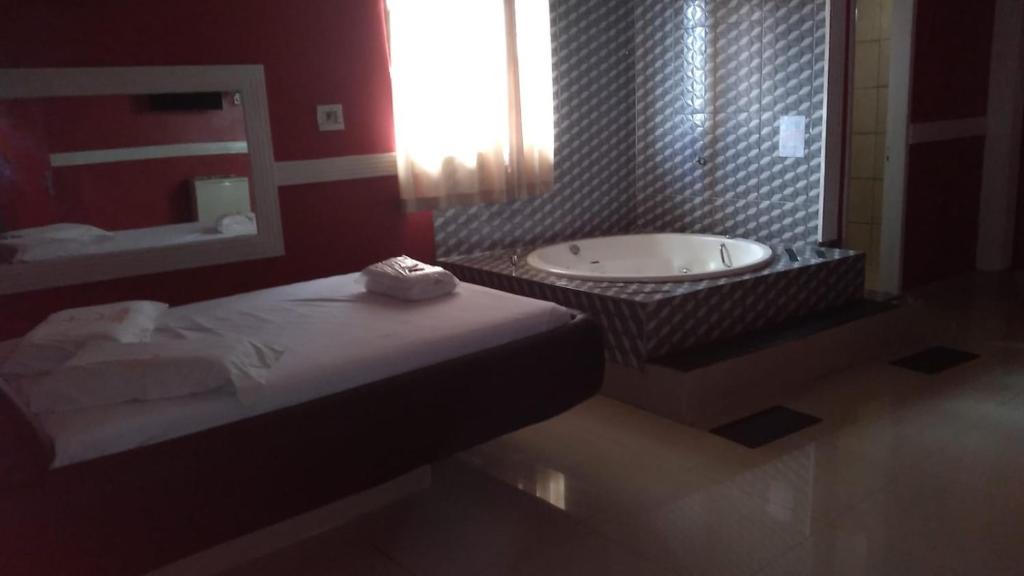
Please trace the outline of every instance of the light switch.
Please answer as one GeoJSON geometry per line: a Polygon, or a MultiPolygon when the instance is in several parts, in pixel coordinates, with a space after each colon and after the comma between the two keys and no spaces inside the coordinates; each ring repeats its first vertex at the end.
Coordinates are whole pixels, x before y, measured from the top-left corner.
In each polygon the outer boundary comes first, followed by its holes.
{"type": "Polygon", "coordinates": [[[335,131],[344,130],[345,126],[342,105],[338,104],[332,105],[321,105],[317,106],[317,118],[318,126],[320,131],[335,131]]]}

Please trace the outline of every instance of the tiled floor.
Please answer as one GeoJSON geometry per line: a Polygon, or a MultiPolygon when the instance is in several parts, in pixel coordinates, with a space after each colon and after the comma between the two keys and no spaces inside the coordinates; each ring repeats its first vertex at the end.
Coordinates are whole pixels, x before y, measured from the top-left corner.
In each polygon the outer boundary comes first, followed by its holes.
{"type": "Polygon", "coordinates": [[[883,359],[824,380],[809,393],[788,402],[787,406],[825,418],[822,423],[755,450],[600,397],[558,418],[486,444],[435,467],[434,485],[427,491],[318,538],[243,566],[231,574],[264,575],[336,574],[495,575],[518,574],[790,576],[801,575],[1024,575],[1024,304],[1018,292],[977,280],[954,283],[927,294],[928,305],[941,324],[935,342],[981,354],[979,359],[931,377],[892,366],[883,359]]]}

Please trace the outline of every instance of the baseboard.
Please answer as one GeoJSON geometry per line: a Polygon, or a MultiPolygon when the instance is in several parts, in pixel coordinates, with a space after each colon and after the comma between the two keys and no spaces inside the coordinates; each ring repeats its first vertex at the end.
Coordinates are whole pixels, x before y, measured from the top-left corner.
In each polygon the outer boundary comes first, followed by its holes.
{"type": "Polygon", "coordinates": [[[424,466],[388,482],[285,521],[219,545],[150,572],[147,576],[214,576],[258,558],[315,536],[344,524],[359,516],[387,505],[429,487],[431,480],[431,470],[429,466],[424,466]]]}

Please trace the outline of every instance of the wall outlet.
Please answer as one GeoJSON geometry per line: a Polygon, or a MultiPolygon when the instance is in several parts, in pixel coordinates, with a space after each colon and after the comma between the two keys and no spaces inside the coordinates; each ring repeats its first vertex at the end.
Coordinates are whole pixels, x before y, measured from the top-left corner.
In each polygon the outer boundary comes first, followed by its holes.
{"type": "Polygon", "coordinates": [[[318,126],[320,131],[335,131],[344,130],[345,126],[342,105],[337,104],[333,105],[321,105],[317,106],[317,118],[318,126]]]}

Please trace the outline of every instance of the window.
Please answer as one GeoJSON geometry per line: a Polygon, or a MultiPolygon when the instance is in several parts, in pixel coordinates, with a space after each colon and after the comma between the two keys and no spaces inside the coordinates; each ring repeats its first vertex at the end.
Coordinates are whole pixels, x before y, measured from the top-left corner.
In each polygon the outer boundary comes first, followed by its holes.
{"type": "Polygon", "coordinates": [[[547,0],[388,0],[397,157],[403,202],[409,211],[488,202],[500,202],[543,194],[551,189],[553,174],[553,108],[549,9],[547,0]]]}

